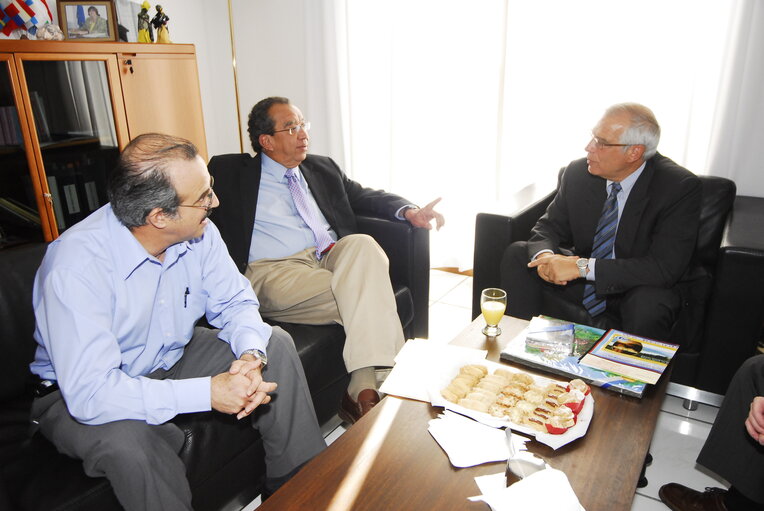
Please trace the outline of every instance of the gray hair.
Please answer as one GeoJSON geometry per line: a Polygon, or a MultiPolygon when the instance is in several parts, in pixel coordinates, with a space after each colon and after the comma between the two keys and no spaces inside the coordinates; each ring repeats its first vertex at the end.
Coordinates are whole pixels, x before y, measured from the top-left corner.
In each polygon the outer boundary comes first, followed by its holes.
{"type": "MultiPolygon", "coordinates": [[[[647,160],[656,154],[658,145],[660,138],[660,127],[652,111],[646,106],[636,103],[621,103],[612,106],[607,109],[605,113],[605,117],[620,114],[626,114],[630,119],[630,123],[623,132],[618,142],[622,144],[639,145],[645,145],[645,150],[642,159],[647,160]]],[[[628,149],[624,147],[624,151],[628,149]]]]}
{"type": "Polygon", "coordinates": [[[171,216],[175,216],[180,202],[177,192],[166,171],[168,166],[172,161],[183,160],[187,161],[195,159],[199,152],[194,144],[183,138],[155,133],[147,133],[134,138],[122,152],[115,168],[110,175],[108,187],[108,196],[115,215],[123,225],[129,228],[139,227],[146,223],[146,218],[153,209],[159,208],[171,216]]]}

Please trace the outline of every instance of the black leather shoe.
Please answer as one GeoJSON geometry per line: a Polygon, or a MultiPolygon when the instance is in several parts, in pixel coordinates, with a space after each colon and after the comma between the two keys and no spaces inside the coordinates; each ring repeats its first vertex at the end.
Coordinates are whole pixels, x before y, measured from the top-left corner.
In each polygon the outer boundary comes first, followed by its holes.
{"type": "Polygon", "coordinates": [[[339,418],[349,424],[353,424],[380,402],[380,397],[377,391],[373,389],[364,389],[359,393],[357,402],[352,400],[347,392],[343,395],[338,413],[339,418]]]}
{"type": "Polygon", "coordinates": [[[668,506],[673,511],[727,511],[728,509],[724,502],[724,497],[728,491],[720,488],[707,488],[703,493],[676,483],[670,483],[661,487],[659,491],[659,496],[662,502],[668,506]]]}

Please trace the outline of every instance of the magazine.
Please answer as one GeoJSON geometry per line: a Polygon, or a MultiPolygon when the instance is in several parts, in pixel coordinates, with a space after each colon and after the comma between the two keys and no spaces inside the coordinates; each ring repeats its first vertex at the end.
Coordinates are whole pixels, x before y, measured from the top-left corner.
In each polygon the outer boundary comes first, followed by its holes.
{"type": "Polygon", "coordinates": [[[573,326],[573,345],[571,353],[567,354],[533,347],[527,341],[527,329],[509,341],[500,354],[501,359],[523,365],[569,378],[579,378],[592,385],[598,386],[619,393],[636,397],[642,397],[647,385],[640,381],[636,381],[616,374],[586,366],[579,363],[579,358],[587,352],[604,334],[606,330],[560,320],[546,316],[538,317],[561,324],[565,323],[573,326]]]}
{"type": "Polygon", "coordinates": [[[658,341],[611,329],[586,353],[581,358],[580,363],[585,366],[607,371],[650,384],[656,384],[679,347],[675,344],[658,341]]]}

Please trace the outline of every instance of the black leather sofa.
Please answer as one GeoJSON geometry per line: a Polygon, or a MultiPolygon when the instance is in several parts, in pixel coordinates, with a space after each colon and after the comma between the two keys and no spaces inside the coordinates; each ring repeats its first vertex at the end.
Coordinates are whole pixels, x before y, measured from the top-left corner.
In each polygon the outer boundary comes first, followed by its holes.
{"type": "MultiPolygon", "coordinates": [[[[121,509],[106,478],[90,478],[84,474],[81,462],[58,453],[48,441],[38,433],[31,435],[28,418],[32,397],[29,367],[36,346],[33,339],[34,319],[31,303],[33,279],[45,251],[45,244],[37,243],[0,250],[0,420],[0,510],[116,510],[121,509]]],[[[247,421],[237,422],[233,417],[215,412],[180,415],[173,420],[185,431],[187,440],[181,455],[187,464],[195,510],[241,509],[259,494],[264,470],[264,454],[260,437],[247,421]]],[[[413,228],[404,222],[393,222],[371,218],[359,218],[360,231],[374,236],[388,254],[398,308],[407,338],[427,336],[429,277],[429,231],[413,228]]],[[[334,419],[348,379],[342,357],[345,331],[339,326],[315,326],[279,324],[292,335],[305,370],[319,421],[323,426],[334,419]]]]}
{"type": "MultiPolygon", "coordinates": [[[[757,341],[761,338],[764,319],[764,237],[761,233],[764,222],[764,198],[736,196],[736,185],[728,179],[710,176],[699,176],[703,186],[701,222],[693,265],[695,278],[682,286],[683,307],[672,334],[673,339],[682,345],[673,365],[671,381],[686,387],[716,394],[724,394],[731,377],[744,360],[754,354],[757,341]]],[[[500,262],[505,249],[513,242],[528,239],[532,228],[551,202],[556,192],[552,192],[511,216],[483,213],[476,215],[472,316],[480,315],[480,291],[488,287],[500,287],[500,262]]],[[[564,318],[573,321],[583,321],[574,316],[564,318]]],[[[680,396],[696,400],[691,393],[680,396]]]]}

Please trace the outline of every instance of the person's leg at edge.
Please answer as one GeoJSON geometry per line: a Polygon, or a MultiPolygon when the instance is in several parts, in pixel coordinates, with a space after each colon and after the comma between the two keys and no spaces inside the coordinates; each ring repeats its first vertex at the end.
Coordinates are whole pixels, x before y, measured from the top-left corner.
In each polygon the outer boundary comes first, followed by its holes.
{"type": "Polygon", "coordinates": [[[191,492],[186,476],[186,469],[178,454],[186,440],[183,433],[175,424],[150,425],[142,421],[124,420],[98,425],[85,425],[78,422],[69,414],[60,392],[57,391],[34,401],[31,416],[38,421],[42,434],[52,442],[61,453],[83,460],[84,472],[91,477],[107,477],[121,505],[127,510],[191,510],[191,492]]]}
{"type": "Polygon", "coordinates": [[[660,488],[659,497],[673,510],[726,509],[730,511],[749,511],[764,510],[764,489],[761,484],[764,473],[764,448],[749,436],[744,425],[753,398],[764,394],[764,354],[748,359],[738,370],[731,382],[711,430],[697,459],[697,463],[727,480],[731,485],[729,491],[711,487],[703,493],[676,483],[670,483],[660,488]]]}

